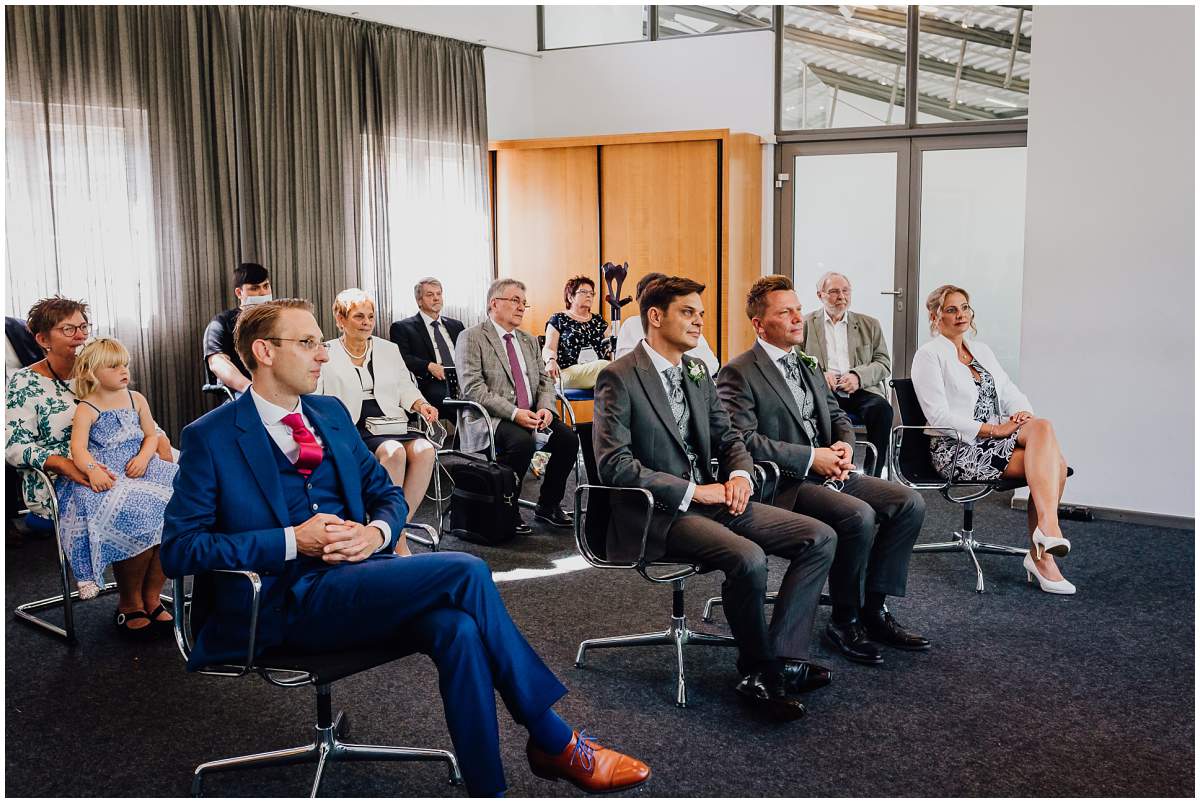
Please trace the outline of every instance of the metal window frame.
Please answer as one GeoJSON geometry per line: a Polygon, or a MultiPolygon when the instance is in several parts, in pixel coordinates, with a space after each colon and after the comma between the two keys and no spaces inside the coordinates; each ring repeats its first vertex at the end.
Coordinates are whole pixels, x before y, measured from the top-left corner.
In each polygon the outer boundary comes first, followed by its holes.
{"type": "MultiPolygon", "coordinates": [[[[674,41],[687,39],[753,33],[771,32],[775,29],[774,21],[761,27],[741,30],[721,31],[660,37],[658,4],[643,4],[647,10],[648,35],[640,39],[604,42],[582,45],[573,45],[561,47],[547,47],[545,41],[544,18],[544,5],[536,5],[537,25],[537,52],[548,52],[614,45],[662,41],[674,41]]],[[[775,72],[778,74],[778,60],[775,72]]]]}
{"type": "Polygon", "coordinates": [[[775,109],[774,124],[777,143],[885,139],[900,137],[939,137],[964,134],[984,134],[1027,133],[1029,117],[1004,120],[933,123],[917,123],[918,104],[911,100],[917,98],[919,70],[920,7],[915,5],[907,7],[904,122],[896,125],[811,129],[784,129],[782,122],[782,73],[783,45],[785,38],[784,17],[786,6],[778,5],[774,7],[775,57],[775,109]]]}

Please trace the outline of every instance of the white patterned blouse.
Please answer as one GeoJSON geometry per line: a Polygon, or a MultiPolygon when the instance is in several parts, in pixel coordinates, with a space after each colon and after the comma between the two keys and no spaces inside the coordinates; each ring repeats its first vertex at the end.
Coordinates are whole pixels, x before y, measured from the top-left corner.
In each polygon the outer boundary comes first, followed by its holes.
{"type": "MultiPolygon", "coordinates": [[[[67,384],[44,376],[27,367],[15,372],[8,381],[6,396],[6,462],[16,468],[29,467],[43,468],[47,458],[55,455],[69,457],[72,423],[76,408],[76,397],[67,384]]],[[[34,513],[49,515],[48,503],[50,491],[33,472],[22,472],[22,487],[24,499],[34,513]]]]}

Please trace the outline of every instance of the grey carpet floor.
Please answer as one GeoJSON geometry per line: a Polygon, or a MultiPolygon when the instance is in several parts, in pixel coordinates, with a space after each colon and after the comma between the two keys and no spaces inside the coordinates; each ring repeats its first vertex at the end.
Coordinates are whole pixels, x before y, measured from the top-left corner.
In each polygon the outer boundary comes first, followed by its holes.
{"type": "MultiPolygon", "coordinates": [[[[728,648],[693,647],[687,655],[690,707],[676,709],[670,648],[597,651],[583,670],[573,667],[576,646],[584,638],[666,628],[670,592],[626,571],[583,570],[502,581],[501,592],[516,622],[571,692],[557,707],[564,717],[651,764],[654,776],[635,796],[1192,796],[1194,792],[1194,532],[1104,522],[1068,523],[1064,527],[1075,548],[1062,566],[1081,591],[1072,598],[1051,596],[1027,585],[1018,558],[984,556],[987,593],[976,595],[970,560],[963,554],[914,555],[907,597],[891,606],[901,622],[931,637],[935,648],[921,655],[888,651],[883,667],[851,665],[814,640],[814,658],[834,670],[834,684],[807,697],[808,717],[779,726],[748,717],[731,693],[737,680],[728,648]]],[[[312,690],[274,688],[258,677],[226,679],[188,675],[172,642],[130,646],[112,633],[113,596],[76,606],[81,643],[71,649],[13,618],[14,605],[54,593],[57,569],[52,542],[7,537],[5,791],[9,796],[186,796],[194,765],[216,758],[300,744],[308,739],[314,714],[312,690]]],[[[419,654],[335,684],[334,703],[352,714],[354,741],[450,748],[433,665],[419,654]]],[[[327,770],[322,796],[462,796],[433,765],[339,764],[327,770]]],[[[570,534],[536,527],[533,535],[504,548],[482,548],[447,539],[446,547],[478,553],[498,572],[549,569],[575,554],[570,534]]],[[[204,791],[219,796],[303,796],[309,791],[311,766],[214,775],[204,791]]],[[[501,713],[502,750],[512,796],[568,796],[576,790],[532,777],[523,758],[524,732],[501,713]]],[[[977,505],[976,531],[1000,542],[1020,543],[1024,518],[1002,494],[977,505]]],[[[932,494],[922,540],[937,540],[960,524],[959,509],[932,494]]],[[[726,630],[698,623],[703,600],[719,592],[719,576],[689,580],[687,611],[699,628],[726,630]]],[[[772,563],[772,581],[777,584],[782,567],[772,563]]]]}

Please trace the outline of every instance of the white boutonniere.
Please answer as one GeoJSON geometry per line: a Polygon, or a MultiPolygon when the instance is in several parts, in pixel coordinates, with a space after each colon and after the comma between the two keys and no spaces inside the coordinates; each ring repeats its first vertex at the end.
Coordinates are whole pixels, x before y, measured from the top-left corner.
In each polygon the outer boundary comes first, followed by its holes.
{"type": "Polygon", "coordinates": [[[699,362],[693,362],[688,364],[687,373],[689,377],[698,387],[706,377],[706,372],[703,364],[699,362]]]}
{"type": "Polygon", "coordinates": [[[819,372],[817,360],[813,356],[806,354],[803,350],[797,349],[796,352],[799,359],[811,369],[819,372]]]}

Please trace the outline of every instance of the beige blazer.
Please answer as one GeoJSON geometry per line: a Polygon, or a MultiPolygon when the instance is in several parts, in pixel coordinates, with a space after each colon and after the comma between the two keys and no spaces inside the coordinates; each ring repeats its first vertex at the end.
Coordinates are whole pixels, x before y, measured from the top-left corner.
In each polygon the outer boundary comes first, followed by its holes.
{"type": "MultiPolygon", "coordinates": [[[[847,310],[848,348],[851,366],[850,370],[858,376],[862,389],[887,399],[886,382],[891,372],[891,363],[886,341],[879,320],[847,310]]],[[[805,316],[805,338],[804,351],[817,359],[822,371],[828,370],[828,355],[824,322],[824,309],[820,308],[805,316]]]]}
{"type": "MultiPolygon", "coordinates": [[[[493,431],[499,421],[510,421],[516,409],[516,391],[506,349],[490,319],[486,319],[479,324],[465,329],[455,343],[455,358],[462,397],[480,404],[489,414],[493,431]]],[[[514,333],[514,341],[520,347],[526,368],[526,385],[533,410],[555,409],[553,382],[546,371],[536,338],[518,328],[514,333]]],[[[476,452],[487,448],[488,434],[480,417],[472,412],[464,412],[460,434],[460,444],[463,451],[476,452]]]]}
{"type": "MultiPolygon", "coordinates": [[[[386,416],[400,416],[411,410],[414,403],[423,399],[396,345],[388,340],[374,336],[370,339],[374,380],[374,396],[386,416]]],[[[316,393],[338,397],[347,408],[353,421],[357,422],[365,396],[356,370],[339,338],[327,342],[330,360],[323,366],[316,393]]]]}

